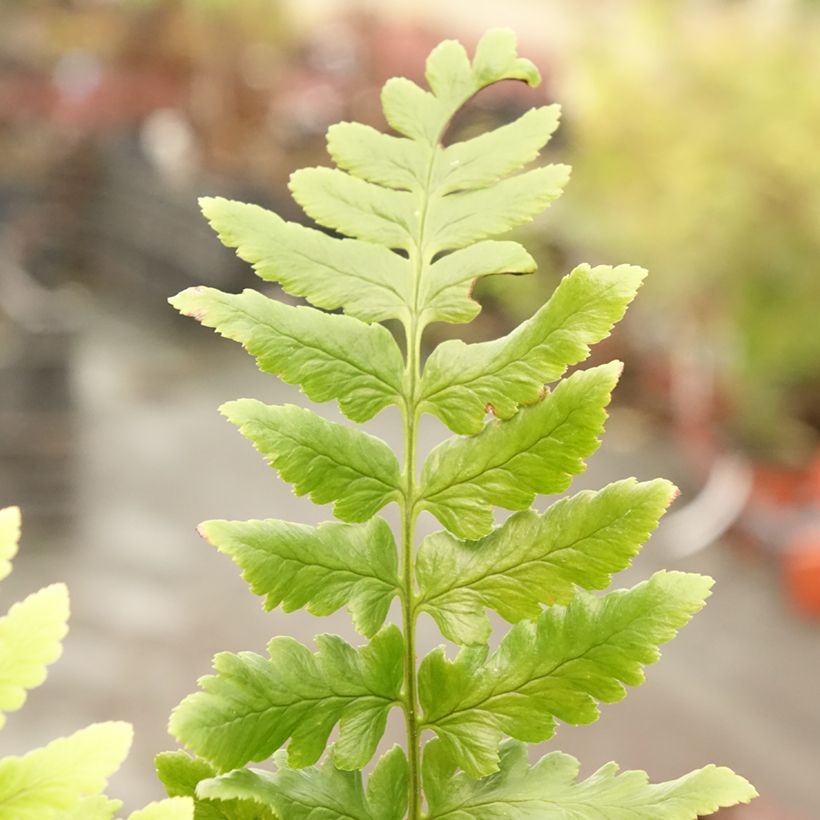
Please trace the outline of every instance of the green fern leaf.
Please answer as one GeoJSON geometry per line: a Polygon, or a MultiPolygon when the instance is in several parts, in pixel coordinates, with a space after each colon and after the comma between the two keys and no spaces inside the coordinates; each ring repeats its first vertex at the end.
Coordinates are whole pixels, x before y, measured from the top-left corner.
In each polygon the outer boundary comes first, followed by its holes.
{"type": "Polygon", "coordinates": [[[393,78],[386,83],[382,92],[382,105],[387,121],[397,132],[432,147],[436,147],[453,114],[472,96],[484,87],[503,80],[519,80],[536,87],[540,81],[538,70],[529,60],[517,56],[515,34],[509,30],[488,31],[481,39],[471,64],[462,45],[456,41],[448,40],[438,45],[428,57],[425,76],[432,92],[425,91],[414,83],[404,78],[393,78]]]}
{"type": "Polygon", "coordinates": [[[419,303],[424,306],[419,313],[419,321],[425,325],[434,321],[469,322],[481,311],[481,305],[470,297],[476,280],[486,275],[509,273],[530,273],[536,269],[535,261],[520,244],[510,241],[485,240],[445,255],[433,262],[429,267],[429,275],[423,277],[419,285],[419,303]]]}
{"type": "Polygon", "coordinates": [[[74,810],[60,815],[60,820],[112,820],[122,806],[122,801],[110,799],[104,795],[96,795],[82,799],[74,810]]]}
{"type": "Polygon", "coordinates": [[[8,757],[0,760],[0,820],[49,820],[75,810],[84,797],[96,795],[103,790],[109,777],[117,770],[127,754],[132,738],[132,728],[126,723],[111,722],[92,725],[68,737],[56,740],[21,757],[8,757]]]}
{"type": "Polygon", "coordinates": [[[569,178],[569,167],[560,165],[552,165],[532,170],[501,181],[490,188],[481,188],[433,198],[430,203],[426,227],[427,238],[423,248],[426,255],[434,255],[443,251],[461,248],[487,237],[508,231],[529,221],[560,196],[569,178]]]}
{"type": "Polygon", "coordinates": [[[331,126],[327,133],[327,147],[330,155],[338,167],[366,181],[397,190],[413,191],[424,185],[426,168],[424,147],[416,141],[386,134],[370,126],[355,122],[341,122],[331,126]]]}
{"type": "Polygon", "coordinates": [[[293,307],[268,298],[251,289],[232,296],[210,288],[199,287],[187,289],[169,301],[182,313],[195,318],[207,327],[215,328],[224,336],[241,343],[257,360],[261,370],[280,376],[286,383],[298,383],[313,401],[320,402],[336,399],[344,413],[354,421],[366,421],[386,406],[401,403],[402,356],[392,336],[382,325],[368,325],[355,318],[330,314],[307,307],[293,307]]]}
{"type": "Polygon", "coordinates": [[[375,517],[365,526],[329,523],[314,527],[275,520],[238,522],[210,521],[200,525],[199,530],[203,537],[236,562],[255,594],[266,596],[265,608],[269,610],[281,605],[287,612],[303,607],[315,615],[329,615],[346,605],[351,612],[357,630],[367,637],[372,637],[383,624],[392,600],[399,592],[396,546],[391,530],[383,519],[375,517]]]}
{"type": "Polygon", "coordinates": [[[399,498],[399,465],[391,449],[382,441],[361,431],[325,420],[309,410],[292,405],[268,406],[251,399],[242,399],[223,404],[220,410],[265,457],[285,481],[293,483],[297,495],[308,494],[316,505],[334,501],[334,515],[343,521],[352,522],[366,521],[387,504],[399,498]]]}
{"type": "Polygon", "coordinates": [[[515,121],[465,141],[455,143],[445,148],[437,154],[433,177],[437,186],[446,195],[458,191],[491,186],[501,179],[534,161],[557,127],[560,119],[560,106],[552,105],[528,110],[515,121]]]}
{"type": "Polygon", "coordinates": [[[275,214],[258,206],[219,198],[200,198],[203,212],[226,246],[236,248],[239,257],[251,264],[262,279],[280,283],[285,292],[305,298],[316,306],[330,311],[342,307],[347,314],[368,322],[409,318],[408,307],[412,299],[406,260],[383,247],[351,239],[335,239],[320,231],[284,221],[275,214]]]}
{"type": "Polygon", "coordinates": [[[600,712],[595,700],[613,704],[626,696],[624,685],[638,686],[644,680],[642,666],[658,661],[658,646],[668,641],[703,605],[713,582],[709,577],[673,572],[658,572],[647,582],[597,598],[587,593],[578,593],[566,608],[555,606],[546,610],[534,623],[523,621],[513,627],[489,659],[486,647],[463,649],[454,661],[448,661],[442,646],[424,659],[419,670],[419,694],[424,713],[424,726],[435,731],[455,763],[475,778],[489,774],[498,769],[498,746],[503,734],[528,742],[542,742],[554,734],[556,717],[573,725],[595,722],[600,712]]]}
{"type": "Polygon", "coordinates": [[[421,385],[421,408],[436,415],[456,433],[475,434],[481,430],[488,408],[498,418],[509,419],[520,406],[536,403],[543,393],[544,385],[560,378],[569,365],[577,364],[589,355],[589,346],[603,339],[621,318],[646,275],[645,269],[629,266],[591,268],[584,264],[565,277],[549,301],[530,319],[520,325],[508,335],[494,341],[466,344],[460,340],[449,340],[438,346],[427,361],[421,385]]]}
{"type": "Polygon", "coordinates": [[[4,712],[14,711],[22,707],[26,699],[26,692],[42,684],[46,678],[46,668],[60,657],[62,650],[62,641],[68,630],[69,604],[68,591],[64,584],[54,584],[32,594],[12,606],[7,615],[0,619],[0,728],[5,723],[4,712]]]}
{"type": "Polygon", "coordinates": [[[390,820],[401,820],[405,814],[407,803],[407,762],[402,750],[396,745],[379,760],[364,789],[359,771],[342,771],[333,766],[330,757],[322,766],[296,770],[288,768],[284,756],[278,755],[274,758],[279,767],[277,772],[250,769],[240,769],[201,783],[198,790],[200,796],[218,800],[250,800],[276,811],[280,817],[290,820],[390,820]]]}
{"type": "Polygon", "coordinates": [[[289,187],[294,198],[308,215],[318,223],[360,240],[409,251],[419,230],[418,212],[411,194],[374,185],[337,169],[317,167],[301,169],[291,175],[289,187]]]}
{"type": "Polygon", "coordinates": [[[155,759],[157,774],[170,797],[191,797],[194,801],[194,820],[277,820],[277,815],[251,800],[212,800],[201,798],[196,794],[198,784],[202,781],[214,778],[218,773],[211,765],[200,759],[194,758],[181,751],[160,753],[155,759]]]}
{"type": "Polygon", "coordinates": [[[514,514],[500,527],[478,542],[462,542],[445,532],[434,533],[422,541],[417,556],[416,573],[420,590],[418,609],[430,613],[446,637],[458,644],[486,643],[491,631],[485,608],[493,609],[511,623],[539,617],[542,604],[569,603],[577,586],[594,591],[607,588],[614,573],[626,569],[678,491],[668,480],[640,483],[631,478],[612,484],[598,492],[584,491],[571,498],[559,500],[541,516],[530,510],[514,514]]]}
{"type": "Polygon", "coordinates": [[[400,820],[404,817],[407,805],[408,765],[404,751],[399,746],[393,746],[377,763],[368,779],[366,791],[367,800],[374,820],[400,820]]]}
{"type": "Polygon", "coordinates": [[[546,817],[556,820],[691,820],[713,813],[720,808],[748,802],[756,796],[756,791],[745,779],[724,768],[708,766],[670,782],[650,784],[645,771],[620,772],[614,763],[607,764],[586,780],[578,783],[579,763],[572,757],[557,751],[545,756],[534,766],[529,767],[525,744],[505,740],[500,750],[500,772],[478,781],[458,772],[440,741],[433,740],[425,747],[423,768],[425,792],[428,798],[428,820],[500,820],[511,817],[527,820],[541,820],[546,817]]]}
{"type": "Polygon", "coordinates": [[[491,421],[477,437],[448,439],[433,450],[424,464],[420,508],[428,510],[449,530],[460,538],[477,539],[489,533],[494,522],[489,504],[515,510],[528,508],[537,493],[557,493],[567,489],[573,476],[586,469],[583,460],[597,449],[606,416],[605,409],[621,371],[621,363],[612,363],[573,374],[537,404],[523,409],[508,421],[491,421]]]}
{"type": "Polygon", "coordinates": [[[288,753],[291,766],[310,766],[320,757],[332,728],[339,722],[340,732],[334,754],[336,765],[343,769],[361,768],[370,760],[383,733],[389,710],[400,701],[404,643],[400,631],[392,624],[377,634],[368,645],[356,650],[335,635],[319,635],[315,641],[320,650],[315,654],[294,640],[283,636],[272,639],[268,646],[269,660],[250,652],[218,654],[214,660],[215,675],[200,679],[202,691],[187,697],[172,713],[169,729],[172,735],[221,771],[266,759],[291,737],[288,753]]]}

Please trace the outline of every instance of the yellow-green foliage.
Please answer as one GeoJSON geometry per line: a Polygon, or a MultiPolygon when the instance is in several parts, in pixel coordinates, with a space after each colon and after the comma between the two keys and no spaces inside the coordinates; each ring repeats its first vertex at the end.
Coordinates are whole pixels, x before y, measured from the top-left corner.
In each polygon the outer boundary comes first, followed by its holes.
{"type": "Polygon", "coordinates": [[[820,386],[820,338],[815,325],[820,299],[820,93],[820,14],[788,3],[764,19],[757,4],[736,4],[694,10],[681,4],[637,4],[620,14],[603,36],[588,33],[587,48],[572,52],[566,155],[576,168],[558,217],[567,243],[606,258],[634,259],[653,270],[643,302],[647,314],[662,316],[671,346],[680,343],[682,322],[695,322],[693,337],[701,336],[715,351],[726,382],[736,389],[735,424],[751,444],[790,446],[806,454],[811,433],[796,424],[820,386]]]}
{"type": "MultiPolygon", "coordinates": [[[[54,818],[81,820],[110,820],[121,806],[121,802],[109,799],[102,794],[108,779],[119,767],[127,755],[132,739],[132,726],[121,721],[94,724],[20,756],[0,758],[0,820],[50,820],[54,818]]],[[[27,691],[40,685],[46,678],[46,667],[60,657],[69,615],[69,597],[65,585],[57,583],[34,593],[12,607],[0,621],[0,727],[5,720],[3,713],[15,711],[23,705],[27,691]]],[[[17,552],[20,533],[20,513],[18,507],[0,509],[0,580],[11,572],[11,561],[17,552]]],[[[162,801],[130,815],[130,820],[192,820],[193,805],[189,799],[180,797],[162,801]]]]}

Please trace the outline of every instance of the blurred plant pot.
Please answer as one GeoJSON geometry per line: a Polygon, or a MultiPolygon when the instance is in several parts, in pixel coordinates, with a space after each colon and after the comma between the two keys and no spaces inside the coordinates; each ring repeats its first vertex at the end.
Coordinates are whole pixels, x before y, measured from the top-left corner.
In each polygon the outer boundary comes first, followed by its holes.
{"type": "Polygon", "coordinates": [[[820,619],[820,522],[795,532],[789,541],[784,556],[784,579],[789,598],[796,609],[804,615],[820,619]]]}

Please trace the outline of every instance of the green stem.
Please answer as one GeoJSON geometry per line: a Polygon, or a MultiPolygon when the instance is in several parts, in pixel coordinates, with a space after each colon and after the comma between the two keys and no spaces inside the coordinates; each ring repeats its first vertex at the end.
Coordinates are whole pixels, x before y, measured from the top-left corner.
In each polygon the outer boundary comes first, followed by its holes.
{"type": "Polygon", "coordinates": [[[409,321],[405,324],[406,338],[406,371],[403,421],[405,433],[404,500],[402,506],[402,600],[404,633],[406,645],[405,656],[405,707],[409,780],[408,819],[413,820],[420,818],[422,798],[420,770],[420,736],[416,668],[415,640],[416,598],[414,580],[414,542],[416,511],[416,437],[419,414],[418,386],[420,381],[420,359],[421,339],[424,327],[420,322],[420,292],[423,269],[431,262],[425,246],[425,230],[438,143],[438,139],[431,148],[421,199],[421,206],[415,246],[409,250],[409,260],[413,275],[413,290],[409,321]]]}
{"type": "Polygon", "coordinates": [[[407,330],[407,392],[404,413],[404,498],[401,506],[402,552],[402,609],[405,643],[404,675],[405,715],[409,774],[408,816],[409,820],[418,820],[421,812],[421,792],[418,711],[415,641],[414,537],[416,513],[416,437],[418,418],[416,392],[419,374],[419,361],[421,332],[414,316],[407,330]]]}

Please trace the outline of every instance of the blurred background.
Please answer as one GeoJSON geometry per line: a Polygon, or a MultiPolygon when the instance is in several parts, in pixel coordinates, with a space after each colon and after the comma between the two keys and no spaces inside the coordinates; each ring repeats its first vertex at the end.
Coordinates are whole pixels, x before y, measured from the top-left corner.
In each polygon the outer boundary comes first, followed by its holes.
{"type": "MultiPolygon", "coordinates": [[[[535,277],[485,279],[477,290],[485,311],[468,327],[432,329],[430,343],[456,331],[472,340],[496,337],[533,312],[577,262],[643,264],[652,272],[627,320],[594,356],[627,362],[603,446],[574,488],[596,487],[626,475],[670,477],[683,489],[682,497],[621,585],[663,566],[708,572],[719,582],[709,607],[673,642],[640,688],[591,727],[562,729],[550,745],[581,756],[586,774],[610,759],[665,780],[713,760],[752,778],[763,797],[726,817],[793,820],[820,817],[820,428],[820,4],[806,0],[682,0],[678,2],[518,0],[4,0],[0,5],[0,502],[23,506],[24,535],[15,573],[2,585],[2,608],[46,582],[67,580],[74,609],[64,657],[0,736],[0,753],[18,752],[97,719],[124,718],[136,723],[136,746],[111,788],[130,808],[161,795],[151,757],[174,744],[164,731],[167,715],[221,649],[261,651],[272,634],[311,635],[327,629],[355,638],[344,612],[331,620],[263,612],[230,563],[198,539],[193,527],[206,518],[282,517],[315,522],[331,514],[294,497],[215,410],[219,403],[241,395],[303,403],[296,390],[260,374],[238,347],[175,315],[164,300],[187,285],[208,284],[234,291],[256,285],[250,269],[221,247],[195,208],[198,194],[218,194],[263,204],[290,219],[304,218],[286,194],[288,174],[301,165],[328,164],[323,135],[331,123],[350,118],[384,127],[377,96],[386,77],[422,78],[424,57],[439,40],[455,36],[471,49],[487,26],[510,26],[545,78],[538,90],[511,83],[478,95],[453,127],[453,140],[515,118],[531,106],[559,101],[565,117],[545,157],[575,166],[568,193],[519,237],[540,261],[535,277]]],[[[397,443],[398,416],[387,410],[368,427],[397,443]]],[[[430,622],[419,633],[426,648],[440,642],[430,622]]],[[[423,436],[431,447],[443,430],[428,419],[423,436]]]]}

